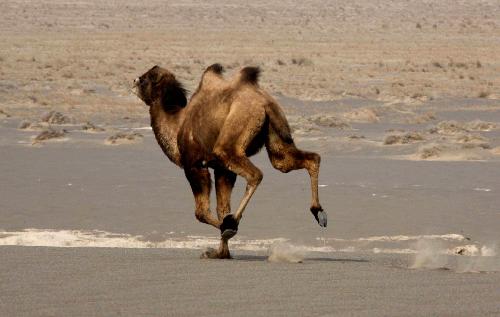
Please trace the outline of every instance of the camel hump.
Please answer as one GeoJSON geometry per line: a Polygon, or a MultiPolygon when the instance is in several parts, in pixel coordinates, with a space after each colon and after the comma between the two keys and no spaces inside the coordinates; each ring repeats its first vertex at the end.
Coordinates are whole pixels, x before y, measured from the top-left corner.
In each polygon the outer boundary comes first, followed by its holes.
{"type": "Polygon", "coordinates": [[[224,71],[224,67],[219,63],[215,63],[206,68],[203,74],[199,85],[192,97],[199,93],[202,89],[207,90],[213,89],[217,87],[225,81],[222,75],[224,71]]]}
{"type": "Polygon", "coordinates": [[[243,68],[240,72],[239,81],[243,83],[247,83],[255,85],[259,82],[258,81],[261,71],[259,67],[256,67],[248,66],[243,68]]]}
{"type": "Polygon", "coordinates": [[[205,71],[205,73],[210,72],[212,72],[218,75],[221,75],[224,71],[225,70],[223,66],[221,64],[217,63],[210,65],[205,71]]]}

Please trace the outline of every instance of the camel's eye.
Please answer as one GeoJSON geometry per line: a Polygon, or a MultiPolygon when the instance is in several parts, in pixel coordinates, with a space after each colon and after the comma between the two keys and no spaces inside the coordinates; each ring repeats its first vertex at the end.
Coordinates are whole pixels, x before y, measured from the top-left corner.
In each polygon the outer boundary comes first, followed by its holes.
{"type": "Polygon", "coordinates": [[[145,85],[146,83],[146,78],[143,76],[142,76],[138,78],[138,84],[141,85],[145,85]]]}

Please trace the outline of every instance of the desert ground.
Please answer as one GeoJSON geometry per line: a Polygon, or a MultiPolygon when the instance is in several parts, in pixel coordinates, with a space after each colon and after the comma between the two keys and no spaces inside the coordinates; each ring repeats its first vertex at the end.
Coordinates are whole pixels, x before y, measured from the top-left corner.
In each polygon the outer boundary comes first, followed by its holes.
{"type": "MultiPolygon", "coordinates": [[[[228,316],[500,316],[500,76],[500,6],[497,0],[473,1],[365,1],[150,1],[48,1],[8,0],[0,2],[0,316],[228,316]],[[329,216],[328,229],[319,228],[309,211],[309,178],[304,171],[283,174],[273,169],[264,150],[252,159],[265,175],[246,212],[237,235],[230,242],[234,260],[200,260],[201,251],[218,244],[218,231],[195,220],[193,198],[183,172],[168,161],[159,148],[150,127],[148,109],[131,90],[133,80],[156,64],[171,70],[190,92],[195,91],[204,68],[216,62],[224,64],[228,78],[245,65],[261,67],[260,85],[277,99],[286,113],[298,147],[321,153],[320,199],[329,216]]],[[[232,202],[238,203],[246,184],[238,179],[232,202]]]]}

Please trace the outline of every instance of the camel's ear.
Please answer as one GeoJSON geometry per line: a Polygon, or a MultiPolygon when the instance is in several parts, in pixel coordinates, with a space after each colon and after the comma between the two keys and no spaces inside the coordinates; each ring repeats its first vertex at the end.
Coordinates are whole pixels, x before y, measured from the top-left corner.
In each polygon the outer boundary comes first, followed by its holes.
{"type": "Polygon", "coordinates": [[[171,109],[176,106],[179,107],[184,107],[187,105],[186,90],[182,86],[182,84],[175,79],[169,76],[165,76],[159,83],[159,88],[161,91],[161,98],[162,106],[167,110],[171,109]]]}

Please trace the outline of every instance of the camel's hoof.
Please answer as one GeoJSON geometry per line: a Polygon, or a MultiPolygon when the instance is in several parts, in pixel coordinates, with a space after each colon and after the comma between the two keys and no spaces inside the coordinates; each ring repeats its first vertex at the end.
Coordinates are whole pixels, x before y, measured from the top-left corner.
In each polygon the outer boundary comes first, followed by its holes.
{"type": "Polygon", "coordinates": [[[203,259],[230,259],[232,258],[228,250],[226,253],[221,253],[215,249],[211,248],[208,248],[206,251],[201,254],[200,258],[203,259]]]}
{"type": "Polygon", "coordinates": [[[227,240],[231,239],[231,238],[237,234],[237,231],[230,229],[225,229],[221,234],[222,239],[227,240]]]}
{"type": "Polygon", "coordinates": [[[322,211],[318,212],[318,222],[321,227],[327,227],[327,216],[326,212],[322,211]]]}
{"type": "Polygon", "coordinates": [[[313,214],[318,223],[321,227],[327,227],[327,216],[326,212],[324,212],[321,206],[317,207],[311,207],[311,211],[313,214]]]}
{"type": "Polygon", "coordinates": [[[219,258],[219,254],[217,250],[212,248],[208,248],[206,251],[201,254],[200,258],[203,259],[217,259],[219,258]]]}
{"type": "Polygon", "coordinates": [[[238,228],[238,223],[237,221],[232,214],[229,214],[224,217],[222,224],[220,225],[221,235],[223,239],[227,240],[231,238],[235,235],[236,235],[238,228]]]}

